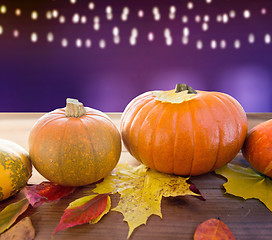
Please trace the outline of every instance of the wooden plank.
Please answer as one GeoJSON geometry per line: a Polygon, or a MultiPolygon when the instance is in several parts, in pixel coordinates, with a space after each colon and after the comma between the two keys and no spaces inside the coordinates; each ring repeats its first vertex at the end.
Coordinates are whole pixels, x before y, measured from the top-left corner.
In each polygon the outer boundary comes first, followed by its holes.
{"type": "MultiPolygon", "coordinates": [[[[198,224],[210,218],[219,218],[225,222],[233,232],[237,239],[244,240],[252,239],[255,240],[270,240],[272,233],[272,213],[260,202],[254,199],[246,200],[226,194],[222,186],[225,181],[223,177],[219,176],[214,173],[210,173],[205,175],[191,178],[191,180],[201,192],[206,201],[201,201],[196,198],[191,196],[171,198],[163,198],[162,205],[163,220],[156,216],[151,216],[147,223],[147,226],[142,226],[135,230],[130,240],[143,239],[156,239],[160,240],[165,239],[193,239],[193,234],[198,224]]],[[[92,188],[91,186],[79,187],[73,194],[55,203],[44,204],[36,209],[30,207],[20,218],[21,219],[26,216],[30,216],[37,234],[36,239],[45,240],[51,238],[51,235],[57,225],[64,210],[68,205],[72,201],[83,196],[89,195],[92,188]]],[[[103,218],[97,225],[84,225],[65,230],[55,235],[54,239],[98,239],[108,239],[112,240],[126,239],[128,231],[128,226],[123,220],[123,216],[119,213],[111,211],[108,215],[103,218]]],[[[27,149],[27,139],[31,128],[36,121],[44,113],[32,113],[26,114],[12,113],[0,113],[0,138],[5,138],[13,141],[21,145],[27,149]]],[[[261,122],[272,118],[272,113],[247,113],[248,119],[249,129],[261,122]]],[[[0,211],[9,204],[22,198],[24,194],[20,193],[15,196],[0,203],[0,211]]],[[[120,161],[128,161],[134,164],[138,164],[136,160],[124,148],[121,157],[120,161]]],[[[43,179],[35,170],[29,183],[40,183],[43,179]]],[[[109,113],[110,118],[119,126],[121,113],[109,113]]],[[[241,153],[240,152],[233,161],[242,165],[247,165],[241,153]]],[[[112,195],[112,202],[113,208],[118,202],[119,198],[118,194],[112,195]]]]}

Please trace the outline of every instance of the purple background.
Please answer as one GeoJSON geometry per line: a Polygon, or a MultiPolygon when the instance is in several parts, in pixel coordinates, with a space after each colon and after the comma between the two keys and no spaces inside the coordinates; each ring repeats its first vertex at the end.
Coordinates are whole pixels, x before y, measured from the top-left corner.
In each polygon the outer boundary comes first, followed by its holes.
{"type": "Polygon", "coordinates": [[[239,0],[214,0],[208,5],[205,0],[192,1],[195,7],[191,10],[187,8],[188,1],[146,1],[142,0],[120,1],[92,1],[96,4],[94,10],[87,9],[90,1],[77,0],[76,4],[71,4],[69,0],[48,0],[0,1],[0,7],[4,4],[7,8],[6,14],[0,13],[0,25],[4,30],[0,37],[0,80],[1,84],[0,105],[0,112],[34,111],[39,112],[49,111],[65,106],[65,101],[67,97],[77,98],[87,106],[104,111],[123,111],[128,102],[141,93],[152,90],[166,90],[173,89],[176,83],[186,83],[196,89],[214,91],[223,91],[235,97],[242,105],[247,112],[257,112],[272,111],[272,98],[271,94],[272,78],[272,43],[266,44],[264,40],[264,34],[272,34],[272,0],[249,1],[239,0]],[[46,11],[56,9],[66,17],[66,23],[60,24],[57,18],[49,20],[45,17],[46,11]],[[227,23],[217,22],[215,17],[220,14],[228,13],[234,9],[237,15],[227,23]],[[199,23],[195,21],[195,16],[200,15],[202,20],[205,13],[210,16],[208,31],[202,31],[201,26],[203,20],[199,23]],[[84,40],[89,37],[92,41],[92,46],[88,49],[83,45],[80,49],[74,45],[77,38],[84,40]],[[88,20],[86,24],[74,24],[71,20],[74,13],[86,16],[88,20]],[[181,43],[182,30],[186,25],[190,30],[188,46],[181,43]],[[129,42],[131,31],[135,26],[138,30],[138,37],[136,46],[131,46],[129,42]],[[170,29],[173,43],[170,47],[166,45],[163,32],[166,27],[170,29]],[[113,42],[112,30],[115,25],[119,27],[121,43],[117,44],[113,42]],[[155,5],[159,8],[161,16],[160,21],[154,21],[152,9],[155,5]],[[93,16],[100,16],[100,31],[93,30],[93,16]],[[174,20],[168,19],[169,9],[171,5],[176,6],[176,16],[174,20]],[[130,9],[127,22],[122,21],[120,17],[125,6],[130,9]],[[111,6],[114,15],[112,20],[107,20],[105,10],[106,6],[111,6]],[[35,31],[38,35],[38,41],[34,43],[30,41],[30,34],[35,31]],[[46,38],[48,32],[53,32],[55,41],[49,43],[46,38]],[[33,20],[29,17],[34,9],[38,12],[39,16],[37,20],[33,20]],[[226,39],[227,46],[224,50],[218,46],[221,39],[226,39]],[[203,50],[196,49],[196,40],[203,40],[203,50]],[[61,46],[61,38],[67,38],[69,45],[65,48],[61,46]],[[255,42],[250,44],[247,37],[251,33],[255,34],[255,42]],[[106,43],[105,49],[101,49],[98,44],[100,39],[105,39],[106,43]],[[234,48],[233,44],[236,39],[240,40],[241,46],[238,50],[234,48]],[[147,34],[152,31],[155,37],[153,42],[148,41],[147,34]],[[184,23],[180,20],[182,15],[188,15],[189,23],[184,23]],[[210,43],[213,39],[217,41],[217,49],[211,49],[210,43]],[[250,18],[246,19],[242,14],[247,8],[250,12],[250,18]],[[15,16],[14,12],[16,8],[20,8],[22,12],[21,16],[15,16]],[[12,33],[15,29],[19,30],[19,37],[15,38],[12,33]],[[141,8],[144,12],[144,17],[140,18],[137,14],[141,8]],[[262,8],[266,8],[266,14],[261,13],[262,8]]]}

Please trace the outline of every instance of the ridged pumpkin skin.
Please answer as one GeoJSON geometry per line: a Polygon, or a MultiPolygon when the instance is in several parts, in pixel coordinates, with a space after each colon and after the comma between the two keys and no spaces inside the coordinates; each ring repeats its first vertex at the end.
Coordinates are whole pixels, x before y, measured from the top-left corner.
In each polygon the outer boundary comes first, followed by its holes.
{"type": "Polygon", "coordinates": [[[107,115],[97,110],[85,106],[86,114],[80,117],[66,117],[65,112],[65,108],[61,109],[57,109],[42,116],[36,123],[31,130],[29,138],[29,152],[32,163],[39,173],[47,179],[60,185],[75,186],[81,186],[90,184],[103,178],[109,174],[115,167],[120,157],[121,151],[121,137],[119,131],[107,115]]]}
{"type": "Polygon", "coordinates": [[[139,161],[151,168],[161,172],[186,176],[190,175],[192,176],[207,173],[223,166],[232,160],[241,149],[247,133],[247,117],[241,105],[233,98],[225,93],[215,92],[198,91],[193,97],[185,96],[185,100],[180,103],[173,103],[166,100],[162,101],[155,97],[163,92],[161,91],[154,91],[145,93],[137,97],[130,102],[123,113],[121,121],[121,133],[124,144],[130,153],[139,161]]]}
{"type": "Polygon", "coordinates": [[[242,151],[245,158],[254,169],[267,176],[272,177],[272,120],[268,120],[256,126],[250,130],[246,138],[242,151]]]}
{"type": "Polygon", "coordinates": [[[13,142],[4,139],[0,139],[0,201],[1,201],[15,194],[19,191],[26,185],[28,180],[31,176],[32,172],[32,166],[27,151],[17,144],[13,142]]]}

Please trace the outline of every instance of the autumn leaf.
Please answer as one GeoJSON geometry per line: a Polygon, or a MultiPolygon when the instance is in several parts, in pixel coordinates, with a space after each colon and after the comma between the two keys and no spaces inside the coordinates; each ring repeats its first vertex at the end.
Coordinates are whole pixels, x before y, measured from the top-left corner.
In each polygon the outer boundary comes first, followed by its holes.
{"type": "Polygon", "coordinates": [[[245,199],[253,198],[258,199],[265,204],[268,209],[272,212],[272,179],[257,172],[251,168],[242,167],[238,165],[233,164],[229,164],[215,171],[216,173],[221,175],[227,178],[229,180],[223,185],[226,190],[226,193],[241,197],[245,199]]]}
{"type": "Polygon", "coordinates": [[[37,185],[33,185],[24,187],[23,191],[30,204],[34,207],[38,207],[45,202],[59,201],[58,200],[72,193],[76,188],[77,187],[61,186],[51,182],[43,182],[37,185]]]}
{"type": "Polygon", "coordinates": [[[6,207],[0,212],[0,234],[2,233],[10,227],[16,220],[21,214],[25,212],[29,205],[29,203],[27,199],[25,198],[17,202],[10,204],[6,207]]]}
{"type": "Polygon", "coordinates": [[[53,234],[54,234],[67,228],[87,223],[93,224],[98,222],[103,216],[109,212],[111,206],[111,202],[109,194],[96,194],[94,195],[86,196],[76,200],[69,204],[69,206],[65,210],[59,224],[55,230],[53,234]]]}
{"type": "Polygon", "coordinates": [[[233,234],[227,226],[221,220],[215,219],[209,219],[200,224],[197,228],[194,234],[194,240],[235,240],[235,238],[233,234]]]}
{"type": "Polygon", "coordinates": [[[124,220],[128,223],[129,228],[128,239],[136,227],[146,223],[148,217],[154,214],[162,217],[161,210],[161,201],[162,197],[191,195],[200,196],[190,190],[190,185],[186,182],[188,179],[173,175],[170,175],[162,173],[149,169],[143,165],[136,167],[131,166],[128,164],[119,164],[115,173],[106,177],[103,182],[99,183],[93,191],[100,194],[109,193],[113,194],[117,192],[121,194],[120,200],[117,207],[111,210],[121,212],[124,216],[124,220]]]}

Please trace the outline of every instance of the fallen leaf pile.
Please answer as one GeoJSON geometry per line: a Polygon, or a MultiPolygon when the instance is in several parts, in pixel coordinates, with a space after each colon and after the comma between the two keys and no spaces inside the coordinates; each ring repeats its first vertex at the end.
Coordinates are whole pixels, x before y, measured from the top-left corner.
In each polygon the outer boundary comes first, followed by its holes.
{"type": "MultiPolygon", "coordinates": [[[[111,207],[111,200],[109,195],[117,193],[121,195],[117,207],[111,210],[121,212],[124,216],[124,221],[128,222],[129,228],[128,239],[136,227],[146,223],[147,219],[153,214],[162,217],[161,208],[161,203],[162,197],[191,195],[196,196],[201,196],[198,191],[192,183],[188,183],[188,178],[165,174],[149,169],[143,165],[137,167],[133,167],[128,164],[119,164],[116,169],[116,172],[106,177],[103,181],[96,184],[96,188],[92,190],[92,194],[78,199],[70,203],[64,212],[58,225],[53,234],[70,227],[87,223],[93,224],[98,222],[102,217],[110,211],[111,207]]],[[[8,206],[0,212],[0,234],[9,228],[23,212],[27,209],[30,204],[33,207],[37,207],[46,202],[50,202],[57,201],[73,192],[77,188],[60,186],[49,182],[44,182],[38,185],[27,186],[22,190],[26,197],[19,201],[8,206]]]]}
{"type": "Polygon", "coordinates": [[[9,205],[0,212],[0,234],[12,226],[12,225],[21,214],[25,212],[30,204],[34,207],[40,206],[42,203],[47,202],[57,201],[63,197],[68,195],[72,193],[75,189],[74,187],[68,187],[60,186],[56,184],[48,182],[42,182],[41,184],[37,185],[30,186],[26,186],[23,190],[26,197],[19,201],[9,205]]]}
{"type": "Polygon", "coordinates": [[[227,193],[246,199],[253,198],[258,199],[265,204],[268,209],[272,212],[272,179],[268,177],[257,172],[251,168],[247,167],[247,168],[237,165],[233,164],[229,164],[215,171],[216,173],[225,177],[229,180],[223,185],[227,193]]]}

